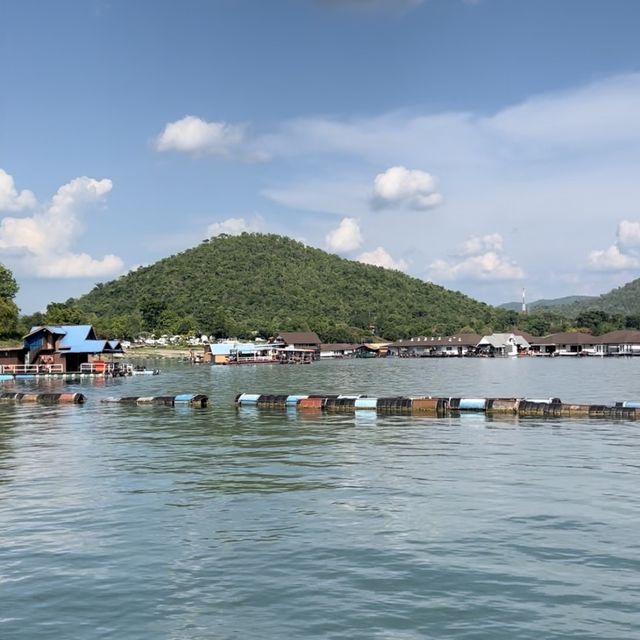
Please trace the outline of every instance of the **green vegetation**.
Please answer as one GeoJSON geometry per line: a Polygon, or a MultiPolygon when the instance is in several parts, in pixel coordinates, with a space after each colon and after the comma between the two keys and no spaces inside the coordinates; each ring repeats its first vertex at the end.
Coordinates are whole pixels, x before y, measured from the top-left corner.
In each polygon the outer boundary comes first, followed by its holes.
{"type": "Polygon", "coordinates": [[[18,329],[18,315],[19,311],[14,301],[15,296],[18,291],[18,287],[11,271],[0,263],[0,338],[14,337],[18,329]]]}
{"type": "Polygon", "coordinates": [[[370,327],[387,340],[417,335],[452,334],[465,326],[478,332],[507,329],[514,321],[510,315],[466,296],[397,272],[344,259],[281,236],[256,234],[243,234],[235,237],[221,236],[204,242],[196,247],[137,270],[107,284],[100,284],[83,297],[49,305],[45,314],[25,318],[25,324],[91,322],[103,336],[130,337],[146,332],[174,334],[200,332],[218,337],[233,336],[249,338],[258,335],[266,337],[285,330],[314,330],[325,341],[359,341],[371,335],[370,327]]]}
{"type": "MultiPolygon", "coordinates": [[[[538,307],[523,315],[514,310],[495,308],[439,286],[393,271],[344,259],[277,235],[244,234],[232,237],[222,236],[96,287],[84,297],[50,304],[45,312],[22,318],[17,330],[24,335],[32,325],[90,323],[102,337],[131,338],[147,333],[193,335],[203,333],[219,338],[233,336],[242,338],[269,337],[280,331],[313,330],[326,342],[357,342],[370,339],[372,329],[384,339],[393,340],[421,335],[449,335],[463,331],[483,334],[517,328],[536,336],[574,329],[599,334],[620,328],[640,328],[640,279],[599,298],[579,301],[567,306],[538,307]]],[[[15,334],[17,310],[12,299],[18,289],[11,273],[0,266],[0,320],[5,335],[15,334]]]]}
{"type": "Polygon", "coordinates": [[[580,312],[591,311],[599,311],[620,316],[640,316],[640,279],[636,279],[603,295],[585,300],[578,301],[571,304],[556,308],[559,312],[570,317],[576,317],[580,312]]]}

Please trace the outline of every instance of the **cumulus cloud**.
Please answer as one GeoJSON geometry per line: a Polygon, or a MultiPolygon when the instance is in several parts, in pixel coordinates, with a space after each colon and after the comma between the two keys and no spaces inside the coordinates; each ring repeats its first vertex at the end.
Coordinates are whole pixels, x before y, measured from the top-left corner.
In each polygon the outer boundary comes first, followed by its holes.
{"type": "Polygon", "coordinates": [[[436,179],[428,173],[418,170],[410,170],[402,166],[393,166],[383,173],[377,175],[374,180],[373,198],[372,203],[375,208],[384,208],[396,206],[403,206],[417,210],[425,210],[436,206],[441,203],[443,199],[441,194],[436,191],[436,179]]]}
{"type": "Polygon", "coordinates": [[[430,278],[435,281],[449,281],[453,280],[472,281],[499,281],[518,280],[524,278],[524,272],[517,264],[503,253],[503,240],[499,233],[469,238],[463,245],[456,261],[436,260],[430,266],[430,278]]]}
{"type": "Polygon", "coordinates": [[[338,253],[346,253],[355,250],[361,246],[363,240],[359,225],[358,220],[354,218],[344,218],[340,223],[338,227],[329,232],[326,237],[326,244],[329,250],[338,253]]]}
{"type": "Polygon", "coordinates": [[[624,220],[618,224],[615,243],[606,249],[591,251],[588,257],[589,267],[597,271],[622,271],[640,268],[640,222],[624,220]]]}
{"type": "Polygon", "coordinates": [[[617,231],[617,244],[622,247],[629,248],[636,248],[640,247],[640,222],[635,222],[624,220],[619,223],[617,231]]]}
{"type": "Polygon", "coordinates": [[[95,259],[85,253],[74,253],[72,249],[76,239],[84,232],[83,213],[92,205],[100,202],[113,187],[109,179],[97,180],[86,177],[78,177],[59,188],[51,200],[31,216],[22,218],[4,217],[0,222],[0,255],[8,256],[18,270],[31,275],[48,278],[96,277],[115,274],[123,269],[123,261],[111,253],[101,259],[95,259]]]}
{"type": "Polygon", "coordinates": [[[229,218],[221,222],[217,222],[210,224],[207,228],[207,233],[208,237],[215,237],[223,234],[230,235],[239,235],[244,232],[255,232],[260,230],[263,225],[263,220],[258,216],[248,221],[243,218],[229,218]]]}
{"type": "Polygon", "coordinates": [[[13,177],[7,173],[2,169],[0,169],[0,211],[9,211],[14,212],[29,208],[36,207],[36,199],[33,193],[27,190],[18,191],[15,186],[13,177]]]}
{"type": "Polygon", "coordinates": [[[188,115],[180,120],[168,123],[161,134],[155,140],[155,148],[161,152],[172,151],[190,154],[202,154],[225,155],[229,153],[230,149],[242,143],[244,139],[244,125],[234,125],[223,122],[208,122],[194,116],[188,115]]]}
{"type": "Polygon", "coordinates": [[[590,252],[589,257],[589,266],[595,270],[602,271],[621,271],[640,267],[640,259],[633,255],[626,254],[621,252],[618,246],[613,245],[608,248],[603,250],[595,250],[590,252]]]}
{"type": "Polygon", "coordinates": [[[501,235],[496,233],[480,236],[476,236],[468,239],[462,244],[461,254],[464,256],[471,256],[480,254],[486,252],[501,252],[503,249],[503,239],[501,235]]]}
{"type": "Polygon", "coordinates": [[[356,259],[359,261],[368,264],[382,267],[393,270],[404,271],[408,268],[408,263],[404,260],[401,259],[396,261],[392,257],[383,247],[379,246],[373,251],[363,253],[356,259]]]}

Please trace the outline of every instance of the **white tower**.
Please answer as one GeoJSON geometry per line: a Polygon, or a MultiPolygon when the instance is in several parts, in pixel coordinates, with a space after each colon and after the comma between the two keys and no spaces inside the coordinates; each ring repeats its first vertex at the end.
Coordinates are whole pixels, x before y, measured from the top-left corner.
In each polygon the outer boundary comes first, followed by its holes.
{"type": "Polygon", "coordinates": [[[526,301],[525,294],[525,289],[523,286],[522,293],[522,313],[525,314],[527,313],[526,301]]]}

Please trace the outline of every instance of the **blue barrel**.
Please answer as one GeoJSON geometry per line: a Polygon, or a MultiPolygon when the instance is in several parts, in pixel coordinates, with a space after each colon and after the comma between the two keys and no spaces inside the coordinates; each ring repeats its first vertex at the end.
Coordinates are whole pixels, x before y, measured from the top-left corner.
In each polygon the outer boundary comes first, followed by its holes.
{"type": "Polygon", "coordinates": [[[286,400],[286,404],[288,407],[293,406],[297,406],[298,402],[303,399],[307,399],[309,397],[306,395],[289,395],[286,400]]]}
{"type": "Polygon", "coordinates": [[[640,401],[625,401],[627,402],[622,402],[621,405],[624,408],[633,408],[635,409],[640,408],[640,401]]]}
{"type": "Polygon", "coordinates": [[[0,374],[0,381],[9,381],[14,379],[13,375],[9,374],[0,374]]]}
{"type": "Polygon", "coordinates": [[[377,410],[378,398],[363,397],[361,398],[357,398],[355,402],[355,409],[377,410]]]}
{"type": "Polygon", "coordinates": [[[458,408],[461,411],[484,411],[486,406],[486,402],[487,402],[485,398],[460,398],[458,408]]]}
{"type": "Polygon", "coordinates": [[[257,405],[258,401],[262,394],[251,394],[243,393],[236,397],[236,404],[241,405],[257,405]]]}

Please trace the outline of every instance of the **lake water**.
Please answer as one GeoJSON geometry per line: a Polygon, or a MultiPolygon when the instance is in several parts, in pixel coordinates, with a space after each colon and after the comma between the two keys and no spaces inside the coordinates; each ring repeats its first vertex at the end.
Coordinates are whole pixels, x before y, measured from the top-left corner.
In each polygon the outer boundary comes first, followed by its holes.
{"type": "Polygon", "coordinates": [[[80,391],[88,397],[86,406],[0,406],[0,636],[1,640],[140,639],[169,640],[322,638],[326,639],[631,639],[640,637],[640,423],[593,420],[488,419],[481,414],[442,419],[371,414],[313,415],[233,408],[236,393],[366,393],[370,395],[517,396],[558,396],[567,402],[602,403],[640,399],[640,359],[515,359],[336,361],[305,366],[213,367],[161,362],[162,375],[83,383],[3,383],[2,390],[80,391]],[[213,405],[206,409],[100,405],[100,397],[189,393],[208,393],[213,405]]]}

